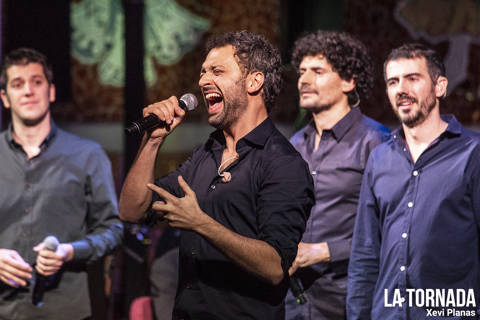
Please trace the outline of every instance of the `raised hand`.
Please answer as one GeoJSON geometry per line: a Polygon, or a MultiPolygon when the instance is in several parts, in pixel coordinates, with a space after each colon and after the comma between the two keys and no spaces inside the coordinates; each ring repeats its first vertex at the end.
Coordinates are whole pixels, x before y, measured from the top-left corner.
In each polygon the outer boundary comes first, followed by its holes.
{"type": "Polygon", "coordinates": [[[160,120],[166,124],[165,126],[161,126],[153,130],[149,133],[149,137],[153,139],[158,138],[164,138],[173,131],[176,126],[181,123],[186,113],[179,105],[178,100],[175,96],[171,96],[171,97],[165,100],[151,104],[143,109],[143,116],[145,117],[151,114],[155,114],[160,120]]]}
{"type": "Polygon", "coordinates": [[[199,206],[198,203],[195,192],[190,188],[183,178],[184,177],[178,176],[178,183],[185,193],[185,197],[178,198],[168,192],[162,188],[152,184],[147,185],[150,189],[158,194],[165,201],[157,201],[153,203],[152,208],[154,210],[164,213],[164,218],[168,221],[169,225],[173,227],[191,230],[195,230],[200,226],[210,220],[210,217],[203,212],[199,206]]]}

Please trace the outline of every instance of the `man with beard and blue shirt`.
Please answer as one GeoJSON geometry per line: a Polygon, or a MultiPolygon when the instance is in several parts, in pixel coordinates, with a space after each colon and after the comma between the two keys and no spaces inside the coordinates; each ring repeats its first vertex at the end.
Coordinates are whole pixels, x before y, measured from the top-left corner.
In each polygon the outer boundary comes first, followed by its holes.
{"type": "Polygon", "coordinates": [[[440,99],[446,95],[448,82],[442,60],[436,52],[420,44],[407,44],[392,50],[384,65],[384,73],[389,101],[401,124],[400,128],[393,132],[392,139],[376,148],[370,156],[364,176],[360,197],[349,268],[347,311],[348,319],[453,319],[476,318],[480,291],[480,134],[465,130],[453,115],[440,115],[440,99]],[[462,294],[466,300],[456,301],[462,294]],[[426,299],[427,290],[432,294],[426,299]],[[427,300],[419,300],[417,294],[427,300]]]}

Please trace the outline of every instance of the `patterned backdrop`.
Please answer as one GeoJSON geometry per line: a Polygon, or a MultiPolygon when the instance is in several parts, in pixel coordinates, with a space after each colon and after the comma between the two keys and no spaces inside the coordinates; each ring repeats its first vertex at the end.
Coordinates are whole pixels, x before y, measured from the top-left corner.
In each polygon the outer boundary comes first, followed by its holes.
{"type": "MultiPolygon", "coordinates": [[[[442,105],[442,112],[454,113],[464,124],[480,124],[480,13],[480,0],[474,0],[343,0],[343,29],[355,35],[363,41],[371,51],[376,68],[376,79],[374,91],[370,99],[362,104],[362,109],[369,115],[388,124],[396,124],[395,119],[386,98],[382,72],[383,61],[390,49],[406,42],[417,41],[426,43],[436,49],[445,57],[449,71],[450,94],[442,105]]],[[[269,0],[222,1],[218,0],[145,0],[144,33],[146,53],[144,61],[148,103],[187,92],[199,93],[197,84],[200,65],[203,60],[203,45],[206,38],[213,33],[244,29],[263,34],[276,45],[284,42],[286,36],[280,31],[293,27],[301,21],[290,21],[286,28],[282,24],[289,13],[281,8],[289,1],[269,0]]],[[[55,109],[56,119],[83,122],[121,122],[123,115],[124,44],[122,39],[124,18],[120,0],[71,0],[72,44],[72,101],[55,109]]],[[[296,104],[295,72],[287,67],[285,73],[287,82],[272,116],[278,121],[292,123],[298,112],[296,104]]],[[[195,121],[203,120],[205,116],[203,108],[198,108],[188,119],[195,121]]],[[[304,16],[316,14],[305,9],[304,16]]]]}
{"type": "MultiPolygon", "coordinates": [[[[148,103],[174,95],[180,95],[185,92],[192,92],[200,96],[197,83],[201,64],[203,60],[203,45],[206,38],[213,33],[245,29],[265,35],[271,41],[278,45],[279,33],[279,1],[273,0],[255,1],[257,0],[233,1],[201,0],[146,0],[144,20],[145,64],[145,78],[147,86],[147,99],[148,103]]],[[[124,13],[120,1],[98,0],[75,0],[71,6],[72,42],[72,71],[73,101],[56,110],[56,117],[73,121],[122,121],[123,114],[124,52],[123,33],[124,13]]],[[[199,108],[188,118],[193,119],[203,118],[204,108],[199,108]]]]}

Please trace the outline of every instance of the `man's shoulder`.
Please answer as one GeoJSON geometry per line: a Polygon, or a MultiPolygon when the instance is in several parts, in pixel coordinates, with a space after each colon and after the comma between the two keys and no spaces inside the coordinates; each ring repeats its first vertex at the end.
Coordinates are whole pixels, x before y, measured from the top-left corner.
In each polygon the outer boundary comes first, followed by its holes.
{"type": "Polygon", "coordinates": [[[108,157],[102,146],[97,141],[82,137],[59,128],[57,128],[56,136],[51,146],[52,152],[55,154],[61,155],[78,163],[83,163],[89,159],[96,159],[95,163],[101,163],[108,162],[108,157]]]}
{"type": "Polygon", "coordinates": [[[362,116],[360,124],[361,126],[366,132],[383,137],[385,141],[386,140],[390,134],[390,129],[381,123],[367,116],[362,114],[362,116]]]}
{"type": "Polygon", "coordinates": [[[268,155],[273,157],[278,156],[290,156],[297,157],[297,156],[301,158],[301,156],[292,144],[292,140],[289,141],[279,130],[275,127],[270,136],[264,148],[268,155]]]}
{"type": "Polygon", "coordinates": [[[57,132],[56,134],[58,138],[58,142],[63,145],[67,145],[72,151],[86,152],[84,151],[98,151],[103,149],[99,143],[93,140],[79,136],[59,128],[56,128],[57,132]]]}
{"type": "Polygon", "coordinates": [[[463,127],[462,130],[462,135],[468,139],[471,139],[473,143],[479,144],[480,142],[480,132],[474,131],[463,127]]]}
{"type": "Polygon", "coordinates": [[[289,140],[292,145],[296,146],[302,143],[304,143],[305,139],[305,132],[308,126],[309,125],[307,125],[302,128],[294,133],[289,140]]]}

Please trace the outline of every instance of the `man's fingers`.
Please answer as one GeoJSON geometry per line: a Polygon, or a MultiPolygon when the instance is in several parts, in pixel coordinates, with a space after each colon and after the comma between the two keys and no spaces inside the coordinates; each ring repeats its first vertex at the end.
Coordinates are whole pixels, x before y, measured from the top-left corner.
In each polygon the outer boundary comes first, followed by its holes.
{"type": "Polygon", "coordinates": [[[45,265],[37,264],[35,268],[41,274],[45,276],[48,276],[55,273],[60,269],[61,265],[45,265]]]}
{"type": "Polygon", "coordinates": [[[2,260],[2,265],[4,265],[4,268],[12,269],[17,270],[28,272],[31,272],[32,270],[31,266],[23,260],[23,258],[17,254],[13,254],[9,256],[9,259],[6,259],[2,260]]]}
{"type": "Polygon", "coordinates": [[[152,205],[152,209],[156,211],[167,211],[167,203],[166,203],[163,201],[155,201],[152,205]]]}
{"type": "Polygon", "coordinates": [[[148,188],[155,192],[163,198],[166,202],[174,200],[177,197],[175,197],[168,192],[162,188],[157,186],[154,184],[149,183],[147,186],[148,188]]]}
{"type": "Polygon", "coordinates": [[[189,186],[180,174],[178,177],[178,182],[180,186],[185,193],[185,195],[195,195],[195,193],[189,186]]]}
{"type": "Polygon", "coordinates": [[[12,276],[0,276],[0,280],[8,285],[12,287],[18,288],[20,286],[26,286],[27,284],[25,280],[12,276]]]}
{"type": "Polygon", "coordinates": [[[52,257],[38,256],[37,259],[37,266],[41,266],[43,269],[47,269],[53,267],[53,268],[57,268],[61,266],[63,263],[60,256],[55,255],[52,257]]]}
{"type": "Polygon", "coordinates": [[[2,271],[2,277],[4,277],[7,281],[5,283],[12,285],[11,281],[12,281],[17,284],[22,286],[26,286],[27,284],[26,280],[24,279],[31,279],[32,277],[31,273],[27,272],[14,268],[10,266],[6,266],[2,271]]]}
{"type": "Polygon", "coordinates": [[[38,252],[42,250],[43,248],[44,250],[45,244],[42,242],[38,244],[33,248],[33,251],[38,252]]]}

